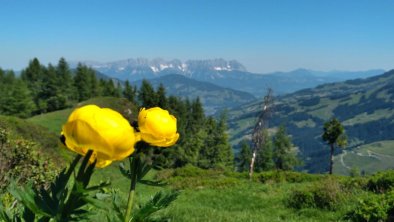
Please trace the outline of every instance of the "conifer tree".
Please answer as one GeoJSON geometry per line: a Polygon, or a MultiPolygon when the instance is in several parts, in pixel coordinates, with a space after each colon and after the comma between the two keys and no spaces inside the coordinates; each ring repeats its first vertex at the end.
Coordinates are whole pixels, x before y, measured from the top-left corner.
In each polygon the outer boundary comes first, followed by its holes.
{"type": "Polygon", "coordinates": [[[28,87],[31,93],[34,102],[36,107],[34,112],[37,113],[41,113],[42,111],[46,109],[46,102],[41,99],[40,100],[40,95],[41,91],[43,88],[43,78],[45,70],[45,67],[41,65],[38,59],[34,57],[34,59],[30,61],[28,67],[24,70],[22,71],[21,76],[22,80],[24,80],[28,87]]]}
{"type": "Polygon", "coordinates": [[[218,159],[219,165],[221,165],[226,167],[233,168],[234,166],[234,156],[232,148],[228,141],[227,129],[227,123],[226,125],[227,119],[227,113],[223,112],[220,116],[218,121],[217,122],[216,133],[216,137],[218,154],[218,159]]]}
{"type": "Polygon", "coordinates": [[[101,91],[101,96],[112,96],[112,93],[113,89],[112,91],[113,83],[112,85],[108,84],[108,82],[106,80],[102,79],[99,80],[99,84],[101,91]]]}
{"type": "Polygon", "coordinates": [[[3,78],[5,74],[4,70],[1,69],[1,66],[0,69],[0,85],[2,83],[3,79],[3,78]]]}
{"type": "Polygon", "coordinates": [[[262,132],[262,136],[263,140],[262,147],[259,148],[258,153],[256,159],[256,171],[266,171],[271,170],[275,168],[275,164],[273,160],[273,146],[271,138],[268,133],[268,132],[265,128],[262,132]]]}
{"type": "Polygon", "coordinates": [[[168,104],[166,96],[166,91],[163,85],[164,84],[160,84],[158,88],[156,93],[157,103],[158,106],[164,109],[167,109],[168,108],[168,104]]]}
{"type": "Polygon", "coordinates": [[[197,166],[199,161],[200,150],[205,146],[205,142],[207,138],[207,133],[203,126],[205,126],[205,118],[202,106],[198,99],[197,99],[191,103],[186,99],[184,103],[185,110],[187,115],[184,117],[185,123],[185,133],[183,137],[180,142],[180,146],[178,152],[177,166],[183,166],[187,164],[191,164],[197,166]]]}
{"type": "Polygon", "coordinates": [[[74,79],[74,84],[76,96],[77,101],[83,101],[88,99],[91,98],[91,82],[88,69],[86,66],[79,63],[77,67],[74,79]]]}
{"type": "Polygon", "coordinates": [[[125,82],[123,93],[123,97],[124,97],[131,102],[135,104],[136,94],[136,88],[130,85],[130,83],[127,79],[125,82]]]}
{"type": "Polygon", "coordinates": [[[5,92],[4,96],[1,101],[0,108],[0,112],[5,115],[12,115],[23,118],[29,117],[33,111],[34,107],[35,107],[31,97],[30,92],[25,82],[17,78],[13,83],[8,85],[4,88],[5,92]]]}
{"type": "Polygon", "coordinates": [[[112,79],[108,79],[108,81],[106,83],[106,95],[109,96],[115,97],[116,92],[115,85],[112,79]]]}
{"type": "Polygon", "coordinates": [[[190,105],[190,114],[188,124],[188,130],[191,130],[191,132],[197,131],[198,130],[204,125],[205,121],[205,116],[202,104],[198,96],[190,105]]]}
{"type": "Polygon", "coordinates": [[[250,143],[248,140],[244,139],[239,143],[240,149],[240,151],[237,157],[238,166],[238,170],[241,172],[249,171],[250,163],[252,155],[252,151],[251,148],[250,143]]]}
{"type": "Polygon", "coordinates": [[[290,137],[287,135],[285,127],[283,125],[279,127],[279,128],[275,135],[274,140],[274,150],[273,155],[276,168],[276,169],[281,170],[291,170],[298,164],[298,160],[295,154],[292,150],[293,145],[292,145],[290,137]]]}
{"type": "Polygon", "coordinates": [[[93,69],[89,68],[88,70],[88,74],[89,76],[91,89],[90,90],[90,97],[96,97],[101,95],[101,89],[98,81],[96,75],[95,71],[93,69]]]}
{"type": "Polygon", "coordinates": [[[148,81],[144,79],[138,93],[138,99],[142,107],[149,108],[156,106],[157,106],[156,94],[152,86],[148,81]]]}
{"type": "Polygon", "coordinates": [[[189,115],[188,110],[184,101],[174,96],[170,96],[168,99],[168,104],[170,112],[171,113],[177,118],[177,126],[178,132],[180,135],[179,141],[176,143],[172,149],[167,149],[170,153],[171,151],[170,157],[173,161],[172,166],[175,167],[180,167],[185,165],[186,164],[185,151],[185,142],[190,135],[186,130],[187,120],[187,116],[189,115]]]}
{"type": "Polygon", "coordinates": [[[122,96],[122,87],[119,81],[118,81],[116,85],[115,90],[114,97],[118,97],[118,98],[122,96]]]}
{"type": "Polygon", "coordinates": [[[219,151],[217,146],[218,140],[217,142],[216,130],[217,126],[216,122],[213,117],[208,117],[205,122],[204,127],[204,129],[206,133],[206,138],[204,142],[203,146],[199,147],[198,166],[205,169],[212,168],[220,161],[219,158],[219,151]]]}
{"type": "Polygon", "coordinates": [[[42,101],[41,104],[45,104],[43,108],[45,107],[45,109],[42,109],[41,112],[49,112],[61,109],[66,107],[66,98],[60,93],[60,89],[58,84],[59,80],[57,77],[58,77],[56,73],[56,68],[50,64],[49,63],[48,67],[44,73],[43,78],[43,88],[39,96],[40,101],[42,101]]]}
{"type": "Polygon", "coordinates": [[[56,67],[57,78],[58,78],[59,95],[66,98],[66,103],[68,103],[72,100],[73,96],[74,88],[72,80],[72,76],[71,71],[68,64],[64,58],[62,56],[59,61],[56,67]]]}

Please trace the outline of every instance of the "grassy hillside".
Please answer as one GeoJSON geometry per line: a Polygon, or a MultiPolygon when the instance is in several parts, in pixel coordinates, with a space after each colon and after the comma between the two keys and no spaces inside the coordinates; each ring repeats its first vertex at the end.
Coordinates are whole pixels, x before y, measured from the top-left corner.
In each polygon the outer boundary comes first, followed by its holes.
{"type": "Polygon", "coordinates": [[[33,124],[28,121],[16,117],[4,116],[0,116],[0,128],[8,130],[9,136],[9,140],[22,139],[33,141],[38,144],[38,147],[40,147],[42,152],[49,154],[53,158],[57,160],[62,160],[61,155],[58,151],[59,144],[59,140],[58,136],[52,133],[44,127],[33,124]]]}
{"type": "MultiPolygon", "coordinates": [[[[249,180],[247,174],[222,171],[218,170],[203,170],[188,166],[174,170],[164,170],[156,173],[155,177],[167,181],[169,185],[163,189],[179,189],[181,193],[177,200],[168,208],[155,216],[163,217],[175,222],[180,221],[287,221],[344,221],[345,215],[358,207],[358,200],[379,197],[379,194],[374,194],[368,190],[367,185],[372,178],[356,178],[321,175],[313,175],[293,172],[275,171],[260,173],[256,173],[253,180],[249,180]],[[302,194],[315,195],[315,199],[310,202],[304,198],[302,194]]],[[[137,185],[137,198],[143,200],[138,203],[144,202],[159,189],[141,185],[137,185]]],[[[375,209],[372,205],[368,209],[375,209]]]]}
{"type": "Polygon", "coordinates": [[[116,110],[122,114],[126,119],[131,120],[136,119],[135,113],[137,113],[137,107],[124,98],[102,97],[98,97],[82,102],[78,104],[73,108],[66,109],[35,116],[27,120],[30,122],[44,127],[48,129],[53,133],[60,134],[62,125],[66,122],[68,117],[75,108],[78,107],[89,104],[94,104],[99,106],[103,108],[110,108],[116,110]]]}
{"type": "MultiPolygon", "coordinates": [[[[285,124],[294,143],[298,148],[305,163],[304,168],[311,172],[325,172],[327,169],[329,157],[328,147],[322,142],[321,137],[324,122],[333,116],[337,117],[344,125],[349,141],[348,151],[351,151],[359,146],[385,140],[394,140],[394,70],[381,75],[365,79],[352,80],[340,83],[325,84],[312,89],[303,90],[298,92],[281,97],[276,98],[275,109],[275,113],[270,120],[270,127],[274,128],[281,124],[285,124]]],[[[231,128],[230,132],[233,143],[237,143],[241,138],[250,135],[259,107],[261,110],[261,104],[256,102],[251,104],[247,104],[235,109],[229,113],[230,120],[229,125],[231,128]]],[[[375,164],[376,168],[360,169],[369,172],[384,169],[375,164]]]]}

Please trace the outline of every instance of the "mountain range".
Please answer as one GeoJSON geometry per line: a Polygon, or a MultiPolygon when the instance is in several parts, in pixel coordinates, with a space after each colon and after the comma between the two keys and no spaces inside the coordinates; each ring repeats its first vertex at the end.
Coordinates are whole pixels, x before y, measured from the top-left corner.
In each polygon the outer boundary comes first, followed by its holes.
{"type": "MultiPolygon", "coordinates": [[[[123,80],[135,81],[143,79],[152,79],[170,74],[178,74],[196,80],[212,83],[222,87],[234,89],[252,94],[256,97],[262,97],[268,88],[272,88],[276,94],[280,95],[294,92],[298,90],[317,86],[321,84],[346,80],[356,78],[363,78],[383,73],[385,71],[380,69],[372,70],[351,72],[347,71],[337,71],[323,72],[304,69],[299,69],[288,72],[279,72],[260,74],[250,72],[239,62],[235,60],[227,61],[223,59],[199,60],[188,60],[184,62],[178,59],[167,61],[160,59],[155,59],[151,60],[142,58],[137,58],[105,63],[87,61],[81,62],[112,78],[123,80]]],[[[71,63],[74,67],[77,63],[71,63]]]]}
{"type": "MultiPolygon", "coordinates": [[[[334,116],[343,123],[348,137],[348,143],[347,152],[354,152],[360,159],[357,148],[364,146],[364,153],[373,152],[365,146],[381,142],[394,140],[394,70],[380,75],[363,79],[359,79],[321,85],[315,88],[307,89],[275,98],[274,114],[269,122],[270,129],[274,129],[281,124],[285,125],[304,162],[303,169],[312,172],[327,172],[329,156],[329,148],[321,139],[324,122],[334,116]]],[[[230,117],[229,124],[232,143],[236,144],[241,138],[249,138],[258,113],[261,108],[261,102],[254,102],[245,104],[230,111],[228,115],[230,117]]],[[[365,161],[357,166],[362,169],[367,166],[365,161]]],[[[388,166],[386,163],[385,167],[394,167],[394,163],[388,166]]],[[[337,154],[341,155],[341,150],[337,149],[337,154]]],[[[388,141],[383,144],[393,144],[388,141]]],[[[386,148],[392,150],[391,146],[386,148]]]]}

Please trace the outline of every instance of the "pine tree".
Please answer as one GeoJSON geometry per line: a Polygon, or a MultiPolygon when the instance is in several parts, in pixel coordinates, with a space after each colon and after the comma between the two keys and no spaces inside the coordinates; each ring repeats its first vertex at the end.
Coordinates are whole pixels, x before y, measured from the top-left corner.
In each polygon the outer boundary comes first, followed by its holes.
{"type": "MultiPolygon", "coordinates": [[[[111,96],[112,94],[112,92],[110,88],[111,86],[108,86],[109,85],[107,81],[103,79],[100,79],[99,82],[99,86],[101,90],[101,96],[111,96]]],[[[113,86],[112,84],[112,88],[113,86]]]]}
{"type": "Polygon", "coordinates": [[[168,109],[168,102],[166,96],[166,91],[163,85],[164,84],[160,84],[156,92],[157,104],[160,107],[164,109],[168,109]]]}
{"type": "Polygon", "coordinates": [[[114,97],[117,97],[118,98],[122,96],[122,87],[120,83],[121,82],[117,82],[115,90],[114,97]]]}
{"type": "Polygon", "coordinates": [[[192,132],[197,131],[204,125],[205,121],[205,116],[202,104],[200,101],[199,97],[197,97],[190,105],[189,103],[190,109],[190,114],[188,120],[188,130],[190,130],[192,132]]]}
{"type": "Polygon", "coordinates": [[[138,96],[139,102],[140,103],[142,107],[149,108],[157,106],[156,94],[152,86],[148,81],[144,79],[142,82],[142,84],[139,90],[138,96]]]}
{"type": "Polygon", "coordinates": [[[124,97],[131,102],[135,104],[136,94],[136,88],[131,86],[128,80],[126,80],[125,83],[123,93],[123,97],[124,97]]]}
{"type": "Polygon", "coordinates": [[[170,96],[168,99],[168,104],[170,113],[172,113],[177,119],[177,128],[178,132],[180,135],[180,137],[177,143],[170,149],[167,150],[171,152],[170,157],[173,160],[172,167],[179,167],[184,166],[187,162],[186,163],[185,152],[185,142],[190,135],[186,130],[188,111],[185,102],[178,98],[174,96],[170,96]]]}
{"type": "Polygon", "coordinates": [[[208,117],[205,122],[204,126],[204,130],[206,133],[206,137],[203,146],[199,147],[198,162],[198,166],[202,168],[208,169],[209,168],[213,168],[219,160],[218,154],[219,152],[217,145],[218,141],[217,142],[216,130],[217,126],[216,122],[213,117],[208,117]]]}
{"type": "Polygon", "coordinates": [[[34,57],[34,59],[30,61],[28,67],[24,70],[22,71],[21,76],[22,80],[26,83],[31,93],[32,97],[36,107],[34,112],[36,113],[40,113],[44,110],[46,109],[46,103],[44,100],[40,99],[40,95],[41,91],[43,88],[43,78],[45,70],[45,67],[41,65],[38,59],[34,57]]]}
{"type": "Polygon", "coordinates": [[[251,148],[250,143],[248,140],[244,139],[239,143],[240,151],[237,157],[238,166],[238,170],[241,172],[249,171],[250,163],[252,155],[252,151],[251,148]]]}
{"type": "Polygon", "coordinates": [[[66,104],[70,103],[73,97],[74,88],[73,84],[71,71],[68,64],[64,58],[60,58],[60,59],[56,67],[56,70],[58,81],[59,95],[65,98],[66,98],[66,104]]]}
{"type": "Polygon", "coordinates": [[[60,92],[61,89],[58,84],[59,80],[57,77],[58,77],[56,73],[56,68],[49,64],[48,67],[44,73],[43,78],[43,88],[41,92],[40,93],[39,98],[41,102],[41,104],[44,104],[41,110],[43,112],[49,112],[61,109],[66,107],[66,99],[60,92]]]}
{"type": "Polygon", "coordinates": [[[2,82],[5,74],[4,70],[1,69],[1,66],[0,69],[0,85],[2,82]]]}
{"type": "Polygon", "coordinates": [[[110,96],[115,97],[116,92],[115,85],[112,79],[108,79],[108,81],[106,83],[104,91],[106,91],[103,93],[107,96],[110,96]]]}
{"type": "Polygon", "coordinates": [[[34,108],[35,107],[31,97],[30,92],[25,82],[22,81],[22,80],[16,79],[13,84],[9,84],[5,89],[5,94],[3,95],[2,102],[0,105],[0,113],[7,115],[13,115],[18,117],[25,118],[31,116],[34,108]]]}
{"type": "Polygon", "coordinates": [[[275,168],[275,164],[273,160],[273,146],[271,138],[268,132],[265,128],[262,132],[262,136],[263,140],[262,145],[259,149],[256,159],[256,171],[266,171],[271,170],[275,168]]]}
{"type": "Polygon", "coordinates": [[[174,167],[181,167],[187,164],[191,164],[197,166],[200,159],[200,151],[205,145],[207,138],[207,133],[203,126],[205,126],[205,118],[202,107],[198,107],[202,105],[201,103],[194,101],[192,105],[188,99],[182,101],[174,97],[171,97],[168,99],[169,109],[174,111],[174,115],[176,115],[179,123],[178,128],[180,135],[180,139],[177,143],[174,150],[175,150],[173,157],[174,159],[174,167]],[[198,122],[198,125],[193,123],[198,122]]]}
{"type": "Polygon", "coordinates": [[[75,93],[77,101],[83,101],[88,99],[91,98],[91,82],[88,69],[86,66],[79,63],[77,67],[74,79],[74,86],[76,91],[75,93]]]}
{"type": "Polygon", "coordinates": [[[293,145],[292,145],[290,137],[287,135],[286,130],[284,126],[280,126],[274,138],[274,150],[273,155],[276,168],[276,169],[283,170],[291,170],[298,164],[298,160],[295,154],[292,150],[293,145]]]}
{"type": "Polygon", "coordinates": [[[234,160],[233,155],[232,148],[228,142],[228,138],[226,133],[227,129],[226,122],[226,116],[223,112],[217,122],[213,117],[208,117],[205,122],[204,127],[201,129],[206,132],[206,136],[204,146],[199,148],[199,157],[198,166],[202,168],[213,168],[217,167],[232,168],[234,160]]]}
{"type": "Polygon", "coordinates": [[[87,70],[89,77],[91,89],[90,87],[90,97],[96,97],[101,95],[101,89],[98,81],[96,76],[96,72],[92,69],[90,68],[87,70]]]}
{"type": "Polygon", "coordinates": [[[16,79],[15,74],[12,70],[8,70],[10,71],[6,71],[3,77],[2,83],[3,82],[5,84],[13,84],[16,79]]]}
{"type": "Polygon", "coordinates": [[[234,156],[232,148],[228,141],[228,139],[227,130],[228,130],[226,122],[227,122],[227,112],[222,112],[217,123],[216,131],[217,139],[218,143],[217,144],[218,150],[220,151],[218,155],[219,162],[219,166],[220,165],[227,167],[232,168],[234,167],[234,156]]]}
{"type": "Polygon", "coordinates": [[[202,105],[198,97],[191,105],[187,99],[185,102],[186,108],[188,108],[188,114],[186,121],[186,127],[185,131],[188,133],[185,136],[184,146],[183,146],[186,159],[187,163],[194,164],[192,165],[197,165],[200,150],[205,146],[205,142],[207,138],[207,131],[202,127],[206,125],[205,121],[205,117],[202,105]]]}

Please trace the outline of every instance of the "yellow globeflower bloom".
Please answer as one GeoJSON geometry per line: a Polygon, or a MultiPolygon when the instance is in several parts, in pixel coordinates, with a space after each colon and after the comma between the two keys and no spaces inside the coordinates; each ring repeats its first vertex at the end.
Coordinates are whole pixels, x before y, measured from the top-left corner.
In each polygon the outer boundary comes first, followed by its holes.
{"type": "Polygon", "coordinates": [[[166,147],[170,146],[176,143],[180,135],[177,132],[177,121],[174,116],[169,114],[169,112],[158,107],[148,109],[142,108],[139,113],[138,118],[138,124],[140,132],[141,139],[150,144],[155,146],[166,147]]]}
{"type": "Polygon", "coordinates": [[[140,140],[139,134],[134,132],[134,130],[126,119],[119,113],[113,110],[106,108],[101,108],[95,105],[87,105],[73,111],[69,117],[67,123],[62,128],[62,133],[65,138],[65,145],[71,150],[83,155],[85,155],[89,150],[93,150],[93,154],[90,160],[90,163],[97,159],[96,167],[104,167],[109,165],[112,161],[124,159],[134,152],[134,144],[140,140]]]}

